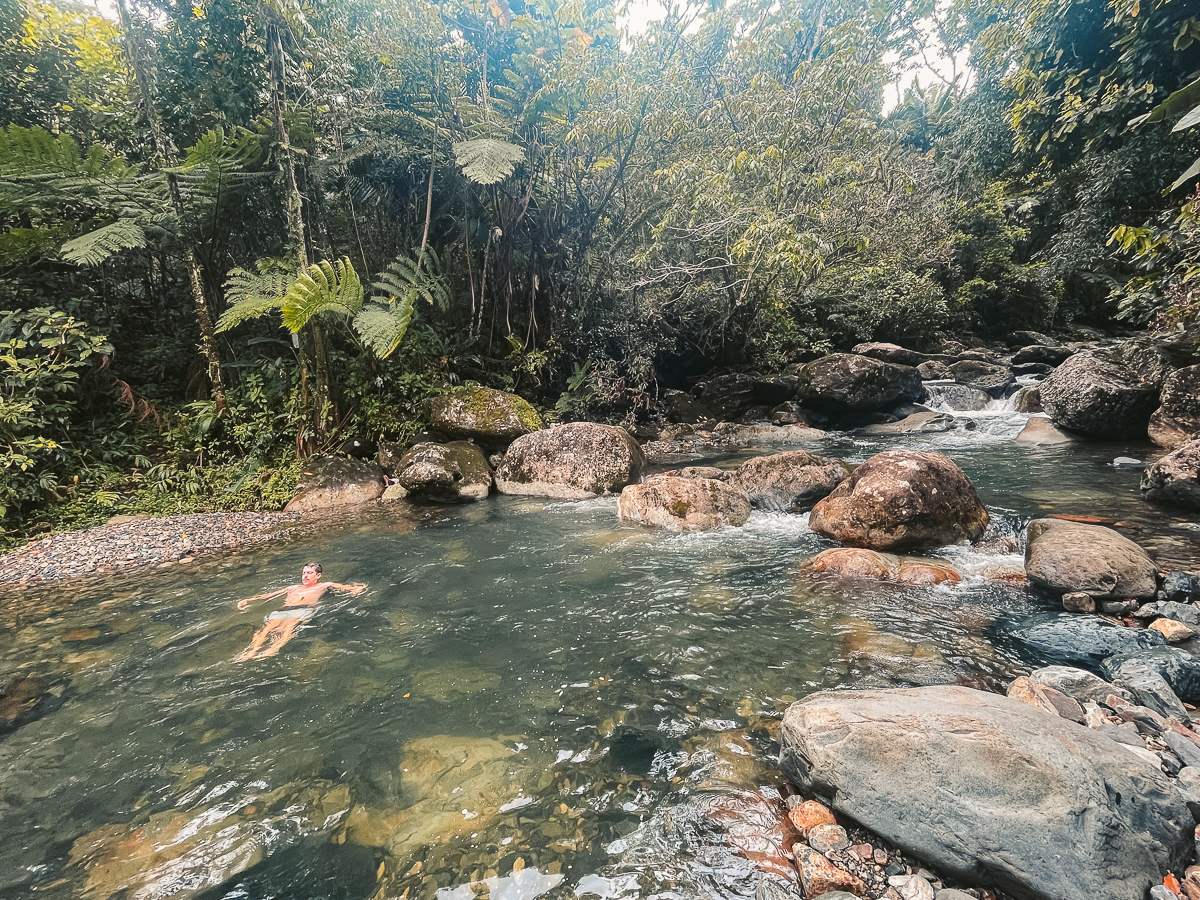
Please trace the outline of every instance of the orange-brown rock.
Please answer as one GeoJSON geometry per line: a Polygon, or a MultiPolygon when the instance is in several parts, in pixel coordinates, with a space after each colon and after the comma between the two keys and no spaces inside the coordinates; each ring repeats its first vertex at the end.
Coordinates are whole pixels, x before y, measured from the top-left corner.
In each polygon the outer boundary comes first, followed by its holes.
{"type": "Polygon", "coordinates": [[[820,853],[802,844],[795,844],[792,849],[806,898],[815,898],[832,891],[845,891],[862,897],[866,892],[866,886],[862,880],[836,866],[820,853]]]}
{"type": "Polygon", "coordinates": [[[814,532],[852,546],[883,550],[930,547],[976,540],[986,529],[989,517],[969,479],[955,463],[942,454],[900,450],[892,450],[877,454],[861,465],[827,497],[815,506],[810,516],[810,526],[814,532]]]}
{"type": "Polygon", "coordinates": [[[1167,641],[1173,643],[1179,643],[1190,639],[1195,636],[1195,632],[1182,622],[1165,618],[1156,620],[1150,624],[1149,628],[1156,630],[1163,634],[1167,641]]]}
{"type": "Polygon", "coordinates": [[[895,574],[895,581],[902,584],[928,586],[946,583],[956,584],[962,581],[962,575],[949,566],[918,560],[907,560],[902,562],[895,574]]]}
{"type": "Polygon", "coordinates": [[[871,550],[856,548],[834,548],[820,553],[809,562],[809,569],[814,572],[823,572],[844,577],[891,580],[892,565],[883,555],[871,550]]]}
{"type": "Polygon", "coordinates": [[[720,481],[708,479],[687,479],[670,476],[657,476],[639,484],[627,486],[621,493],[617,505],[618,516],[624,524],[656,526],[681,531],[695,531],[712,529],[724,525],[740,526],[746,522],[750,514],[750,503],[744,493],[720,481]]]}
{"type": "Polygon", "coordinates": [[[819,825],[836,825],[836,820],[832,812],[825,806],[817,801],[809,800],[789,811],[789,818],[793,826],[802,838],[807,837],[808,830],[819,825]]]}

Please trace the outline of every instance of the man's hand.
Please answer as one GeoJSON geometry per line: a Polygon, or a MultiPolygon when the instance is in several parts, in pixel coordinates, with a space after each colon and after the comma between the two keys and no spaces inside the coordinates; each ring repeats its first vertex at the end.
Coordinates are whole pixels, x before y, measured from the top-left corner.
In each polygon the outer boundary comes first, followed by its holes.
{"type": "Polygon", "coordinates": [[[255,598],[248,598],[238,601],[237,606],[238,610],[244,610],[255,598]]]}
{"type": "Polygon", "coordinates": [[[351,585],[351,596],[358,596],[366,590],[367,586],[365,583],[355,583],[351,585]]]}

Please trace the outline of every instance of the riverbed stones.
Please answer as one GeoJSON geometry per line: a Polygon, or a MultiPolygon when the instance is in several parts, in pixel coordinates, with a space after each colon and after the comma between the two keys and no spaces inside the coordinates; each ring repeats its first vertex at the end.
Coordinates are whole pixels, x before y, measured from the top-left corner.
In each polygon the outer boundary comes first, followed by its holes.
{"type": "Polygon", "coordinates": [[[617,514],[623,524],[659,527],[679,531],[702,531],[726,525],[741,526],[748,520],[751,508],[749,500],[743,492],[721,481],[710,479],[688,479],[664,475],[651,478],[644,482],[623,488],[617,504],[617,514]]]}
{"type": "Polygon", "coordinates": [[[465,385],[433,398],[427,403],[431,428],[452,436],[477,439],[487,443],[507,443],[523,435],[543,429],[543,420],[530,403],[515,394],[476,385],[465,385]]]}
{"type": "Polygon", "coordinates": [[[1065,613],[1046,621],[1016,629],[1014,635],[1025,647],[1028,654],[1039,661],[1097,670],[1105,660],[1164,646],[1166,642],[1164,637],[1155,631],[1122,627],[1100,617],[1065,613]]]}
{"type": "Polygon", "coordinates": [[[1116,694],[1128,701],[1133,701],[1133,696],[1122,688],[1115,686],[1096,675],[1083,669],[1066,666],[1046,666],[1032,671],[1029,676],[1030,680],[1036,683],[1056,690],[1075,699],[1079,703],[1102,703],[1110,694],[1116,694]]]}
{"type": "Polygon", "coordinates": [[[944,561],[891,555],[861,548],[832,548],[817,555],[807,564],[807,570],[814,573],[824,573],[845,578],[862,578],[915,586],[931,586],[939,584],[955,584],[962,581],[962,574],[944,561]]]}
{"type": "Polygon", "coordinates": [[[1095,439],[1109,440],[1145,437],[1148,420],[1158,401],[1157,386],[1125,366],[1092,352],[1080,352],[1071,357],[1040,383],[1040,397],[1044,409],[1057,424],[1095,439]]]}
{"type": "Polygon", "coordinates": [[[812,695],[788,708],[782,728],[781,769],[801,790],[831,799],[833,807],[901,848],[968,883],[993,884],[1016,896],[1062,900],[1124,900],[1138,896],[1191,859],[1193,822],[1184,800],[1165,775],[1094,731],[1007,698],[953,685],[888,691],[825,692],[812,695]]]}
{"type": "Polygon", "coordinates": [[[355,505],[378,500],[383,494],[385,487],[382,469],[377,464],[351,459],[317,454],[308,460],[301,472],[298,492],[285,508],[285,512],[301,512],[355,505]]]}
{"type": "Polygon", "coordinates": [[[1025,558],[1027,576],[1036,585],[1059,594],[1083,592],[1098,600],[1153,597],[1157,589],[1157,566],[1144,550],[1132,541],[1110,528],[1056,519],[1039,519],[1029,522],[1025,558]]]}
{"type": "Polygon", "coordinates": [[[479,501],[487,498],[492,484],[491,470],[481,450],[474,444],[462,440],[446,444],[420,443],[408,449],[395,465],[395,476],[401,487],[409,494],[449,503],[479,501]]]}
{"type": "Polygon", "coordinates": [[[1147,501],[1200,510],[1200,440],[1192,440],[1164,456],[1146,468],[1140,482],[1141,496],[1147,501]]]}
{"type": "Polygon", "coordinates": [[[859,897],[866,893],[866,884],[856,876],[838,867],[822,854],[815,850],[802,844],[794,844],[792,851],[806,897],[817,897],[830,892],[845,891],[859,897]]]}
{"type": "Polygon", "coordinates": [[[798,398],[814,406],[834,412],[865,412],[879,410],[900,402],[918,400],[923,394],[920,375],[915,368],[888,363],[855,354],[833,354],[804,365],[798,372],[798,398]]]}
{"type": "Polygon", "coordinates": [[[817,502],[833,491],[835,487],[851,473],[851,467],[839,459],[811,455],[802,449],[753,458],[742,464],[730,480],[730,484],[746,494],[752,506],[768,510],[798,512],[808,511],[817,502]]]}
{"type": "Polygon", "coordinates": [[[974,541],[985,532],[989,517],[969,479],[953,461],[941,454],[903,450],[892,450],[877,454],[861,465],[827,497],[815,506],[810,517],[810,526],[814,532],[852,546],[878,550],[915,549],[974,541]]]}
{"type": "MultiPolygon", "coordinates": [[[[1200,703],[1200,659],[1182,648],[1162,646],[1166,640],[1159,640],[1154,648],[1148,649],[1129,648],[1129,652],[1108,657],[1103,666],[1103,673],[1114,681],[1123,680],[1137,671],[1137,666],[1144,665],[1161,676],[1179,698],[1193,704],[1200,703]]],[[[1157,632],[1149,632],[1157,636],[1157,632]]]]}
{"type": "Polygon", "coordinates": [[[554,426],[519,438],[510,445],[496,474],[497,489],[502,493],[566,499],[584,499],[619,490],[641,478],[646,459],[636,440],[625,429],[603,424],[581,422],[554,426]]]}

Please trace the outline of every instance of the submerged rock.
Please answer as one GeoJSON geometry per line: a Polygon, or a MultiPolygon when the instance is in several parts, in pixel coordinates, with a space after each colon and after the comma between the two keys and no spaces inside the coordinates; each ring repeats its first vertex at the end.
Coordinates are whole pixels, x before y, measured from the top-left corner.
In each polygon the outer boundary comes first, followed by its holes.
{"type": "Polygon", "coordinates": [[[569,499],[585,499],[618,490],[641,479],[646,459],[635,439],[624,429],[602,424],[580,422],[560,425],[518,438],[508,449],[496,474],[497,489],[502,493],[569,499]]]}
{"type": "Polygon", "coordinates": [[[840,459],[814,456],[802,450],[795,450],[752,459],[742,464],[728,482],[746,494],[752,506],[770,510],[801,512],[809,510],[818,501],[831,493],[836,486],[850,474],[852,468],[840,459]]]}
{"type": "Polygon", "coordinates": [[[1034,416],[1028,420],[1022,430],[1015,438],[1017,442],[1035,445],[1053,445],[1071,443],[1077,440],[1054,425],[1050,419],[1039,416],[1034,416]]]}
{"type": "Polygon", "coordinates": [[[428,405],[429,417],[432,428],[450,435],[504,443],[543,428],[543,421],[531,404],[515,394],[475,385],[467,385],[433,398],[428,405]]]}
{"type": "Polygon", "coordinates": [[[957,465],[941,454],[899,450],[892,450],[875,455],[861,465],[825,499],[815,506],[810,518],[810,526],[814,532],[853,546],[882,550],[932,547],[975,540],[985,532],[989,518],[970,481],[957,465]]]}
{"type": "Polygon", "coordinates": [[[1027,575],[1034,584],[1059,594],[1083,592],[1098,600],[1132,597],[1137,598],[1153,597],[1157,589],[1157,566],[1141,547],[1110,528],[1053,518],[1032,520],[1028,525],[1025,560],[1027,575]]]}
{"type": "Polygon", "coordinates": [[[943,561],[909,557],[902,557],[859,548],[833,548],[817,555],[806,566],[807,571],[851,578],[862,578],[918,586],[929,586],[946,583],[953,584],[962,582],[962,575],[953,567],[943,561]]]}
{"type": "Polygon", "coordinates": [[[354,505],[379,500],[385,489],[382,469],[377,464],[330,456],[314,456],[308,460],[301,472],[298,494],[285,506],[285,512],[305,511],[354,505]]]}
{"type": "Polygon", "coordinates": [[[1136,759],[1108,738],[1075,723],[994,694],[946,686],[887,691],[821,692],[790,706],[784,718],[780,767],[804,792],[831,799],[834,808],[907,851],[969,883],[993,884],[1017,896],[1071,900],[1123,900],[1140,895],[1191,859],[1194,822],[1181,795],[1161,771],[1136,759]]]}
{"type": "Polygon", "coordinates": [[[1027,627],[1018,628],[1013,636],[1024,645],[1027,655],[1043,662],[1082,667],[1095,671],[1107,659],[1166,645],[1165,637],[1155,631],[1121,627],[1099,617],[1065,613],[1051,620],[1027,627]]]}
{"type": "Polygon", "coordinates": [[[681,531],[707,530],[725,525],[741,526],[749,518],[751,507],[745,494],[723,482],[710,479],[688,479],[671,476],[656,476],[640,484],[628,486],[622,491],[617,503],[617,513],[622,523],[630,525],[645,525],[681,531]]]}

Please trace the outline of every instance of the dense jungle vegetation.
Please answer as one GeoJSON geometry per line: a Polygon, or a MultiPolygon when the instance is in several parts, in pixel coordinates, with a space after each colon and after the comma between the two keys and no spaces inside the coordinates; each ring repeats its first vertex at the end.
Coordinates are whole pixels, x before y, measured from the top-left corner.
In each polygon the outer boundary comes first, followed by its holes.
{"type": "Polygon", "coordinates": [[[595,0],[342,0],[304,5],[291,0],[119,0],[112,19],[68,0],[0,0],[0,542],[122,512],[271,506],[290,495],[300,457],[355,438],[400,440],[419,429],[421,400],[466,379],[520,392],[561,420],[584,417],[631,423],[652,414],[656,396],[718,366],[774,367],[875,338],[923,349],[938,332],[991,336],[1077,324],[1175,327],[1199,317],[1200,20],[1186,0],[729,0],[671,0],[664,19],[635,35],[622,31],[618,8],[595,0]],[[923,90],[914,83],[885,115],[884,99],[936,45],[969,63],[923,90]]]}

